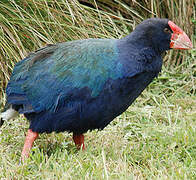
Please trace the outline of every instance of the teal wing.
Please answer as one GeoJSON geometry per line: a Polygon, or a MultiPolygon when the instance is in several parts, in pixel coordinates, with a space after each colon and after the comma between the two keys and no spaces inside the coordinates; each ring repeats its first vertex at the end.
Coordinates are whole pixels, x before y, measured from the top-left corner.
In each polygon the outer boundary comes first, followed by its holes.
{"type": "Polygon", "coordinates": [[[58,104],[64,100],[69,99],[70,93],[75,91],[77,89],[84,89],[90,92],[91,96],[94,97],[98,96],[104,85],[109,79],[114,79],[121,78],[123,75],[122,65],[118,60],[118,52],[116,44],[117,40],[105,39],[89,39],[85,40],[80,40],[56,44],[57,45],[50,45],[39,50],[31,54],[26,58],[18,63],[15,67],[11,78],[7,88],[8,103],[26,105],[27,109],[26,112],[39,112],[47,109],[48,110],[55,111],[58,104]]]}

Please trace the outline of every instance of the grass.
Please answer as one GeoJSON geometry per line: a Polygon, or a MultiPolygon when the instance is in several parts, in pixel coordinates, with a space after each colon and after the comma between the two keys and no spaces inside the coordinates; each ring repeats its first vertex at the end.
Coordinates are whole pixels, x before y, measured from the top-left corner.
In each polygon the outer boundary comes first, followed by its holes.
{"type": "MultiPolygon", "coordinates": [[[[28,122],[21,116],[13,120],[6,122],[0,130],[0,179],[127,179],[196,179],[196,92],[196,54],[195,49],[186,53],[182,51],[166,53],[165,65],[161,74],[143,93],[128,110],[118,117],[102,131],[86,132],[86,152],[77,151],[72,141],[71,134],[63,133],[42,134],[36,141],[30,157],[23,165],[19,163],[25,135],[28,128],[28,122]]],[[[195,0],[185,1],[170,0],[164,1],[134,1],[124,0],[106,1],[81,0],[82,4],[75,0],[69,1],[62,0],[56,1],[45,0],[37,1],[33,0],[25,1],[9,1],[1,0],[0,5],[0,90],[1,103],[5,104],[5,87],[15,63],[32,51],[48,43],[93,37],[100,38],[119,38],[127,34],[143,19],[154,16],[168,17],[178,24],[189,34],[193,33],[192,19],[196,25],[195,0]]],[[[193,34],[192,39],[195,46],[195,38],[193,34]]]]}

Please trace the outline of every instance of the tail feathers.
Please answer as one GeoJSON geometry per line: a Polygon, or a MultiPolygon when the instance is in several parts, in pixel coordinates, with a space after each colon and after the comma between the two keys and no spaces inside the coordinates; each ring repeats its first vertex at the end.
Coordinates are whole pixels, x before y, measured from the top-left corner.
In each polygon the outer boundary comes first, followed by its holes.
{"type": "Polygon", "coordinates": [[[10,106],[10,107],[5,110],[5,111],[0,114],[0,128],[3,124],[5,120],[6,121],[15,117],[18,115],[18,112],[11,107],[13,106],[10,106]]]}

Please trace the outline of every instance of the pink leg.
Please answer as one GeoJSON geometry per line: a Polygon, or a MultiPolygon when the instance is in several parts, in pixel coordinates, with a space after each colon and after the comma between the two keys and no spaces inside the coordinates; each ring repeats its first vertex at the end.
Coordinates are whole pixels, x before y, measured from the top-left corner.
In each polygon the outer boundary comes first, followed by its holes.
{"type": "Polygon", "coordinates": [[[38,136],[38,133],[37,132],[33,132],[30,128],[27,133],[24,145],[21,156],[21,160],[24,162],[25,159],[29,157],[29,154],[34,142],[38,136]]]}
{"type": "Polygon", "coordinates": [[[73,139],[75,144],[78,149],[81,149],[82,146],[82,150],[85,150],[84,139],[84,135],[82,134],[79,135],[73,134],[73,139]]]}

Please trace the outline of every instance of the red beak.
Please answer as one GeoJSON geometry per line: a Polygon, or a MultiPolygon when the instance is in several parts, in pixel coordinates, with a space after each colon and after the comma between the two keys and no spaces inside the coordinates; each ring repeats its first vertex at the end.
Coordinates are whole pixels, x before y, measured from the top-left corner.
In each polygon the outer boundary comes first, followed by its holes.
{"type": "Polygon", "coordinates": [[[171,37],[170,48],[178,49],[189,50],[187,49],[192,49],[193,47],[192,43],[189,38],[183,30],[176,25],[171,21],[168,21],[168,24],[173,32],[171,37]]]}

